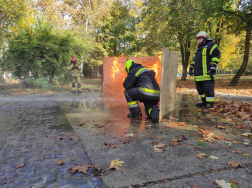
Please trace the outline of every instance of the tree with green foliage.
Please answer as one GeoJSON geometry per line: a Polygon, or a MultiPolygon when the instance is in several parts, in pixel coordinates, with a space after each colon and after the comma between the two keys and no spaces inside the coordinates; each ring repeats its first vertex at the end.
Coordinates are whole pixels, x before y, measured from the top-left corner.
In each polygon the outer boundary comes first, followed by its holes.
{"type": "Polygon", "coordinates": [[[195,2],[184,0],[169,1],[167,0],[149,0],[144,3],[146,8],[143,11],[143,19],[145,27],[149,32],[145,38],[145,42],[149,47],[148,54],[151,54],[156,51],[161,51],[163,45],[164,46],[171,50],[176,52],[180,52],[181,60],[183,68],[181,80],[186,80],[187,74],[187,69],[189,64],[190,50],[192,41],[195,40],[195,37],[198,31],[198,22],[197,22],[200,18],[200,12],[193,11],[199,6],[195,2]]]}
{"type": "Polygon", "coordinates": [[[129,56],[140,50],[141,45],[139,45],[139,41],[137,40],[137,36],[135,36],[136,24],[140,21],[139,18],[136,18],[129,14],[129,7],[123,5],[121,1],[117,1],[112,5],[110,15],[111,15],[110,19],[104,18],[105,22],[106,20],[106,25],[104,25],[101,29],[101,34],[103,47],[106,51],[108,56],[117,56],[124,53],[127,56],[129,56]]]}
{"type": "Polygon", "coordinates": [[[242,35],[243,32],[245,32],[245,38],[243,48],[244,52],[243,61],[239,69],[234,77],[230,82],[230,86],[235,86],[244,72],[248,63],[250,46],[252,21],[252,0],[240,0],[236,1],[230,0],[213,0],[211,1],[202,1],[202,3],[207,3],[209,8],[209,9],[206,10],[210,13],[211,13],[211,18],[216,19],[220,17],[224,17],[225,19],[226,30],[237,35],[242,35]]]}
{"type": "Polygon", "coordinates": [[[8,45],[8,49],[5,51],[1,65],[4,71],[8,71],[12,72],[14,76],[18,77],[20,79],[25,79],[31,77],[35,79],[45,77],[49,77],[50,82],[52,83],[55,76],[62,76],[72,56],[79,58],[83,55],[86,55],[88,51],[88,45],[84,41],[84,39],[72,32],[68,31],[63,31],[52,25],[47,21],[43,19],[32,19],[32,17],[29,17],[18,25],[16,28],[13,28],[13,32],[10,36],[8,45]]]}
{"type": "Polygon", "coordinates": [[[25,15],[27,8],[26,0],[1,0],[0,3],[0,37],[2,41],[3,39],[3,38],[8,32],[10,27],[17,22],[25,15]]]}

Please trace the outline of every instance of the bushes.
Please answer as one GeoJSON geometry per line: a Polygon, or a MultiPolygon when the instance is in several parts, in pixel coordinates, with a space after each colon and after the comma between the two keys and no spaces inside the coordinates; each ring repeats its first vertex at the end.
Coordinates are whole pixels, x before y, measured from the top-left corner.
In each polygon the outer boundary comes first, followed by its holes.
{"type": "Polygon", "coordinates": [[[49,79],[47,78],[40,78],[38,79],[26,79],[22,82],[22,86],[36,89],[48,90],[52,88],[52,84],[49,83],[49,79]]]}

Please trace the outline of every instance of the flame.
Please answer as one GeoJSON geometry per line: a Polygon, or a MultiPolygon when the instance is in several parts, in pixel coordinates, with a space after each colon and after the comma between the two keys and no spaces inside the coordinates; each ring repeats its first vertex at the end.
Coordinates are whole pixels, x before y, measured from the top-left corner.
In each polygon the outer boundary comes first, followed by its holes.
{"type": "Polygon", "coordinates": [[[113,78],[113,83],[115,79],[115,75],[120,72],[120,70],[118,62],[118,58],[115,57],[115,61],[114,59],[112,69],[111,77],[113,78]]]}
{"type": "Polygon", "coordinates": [[[123,80],[124,83],[126,77],[128,76],[126,75],[124,75],[123,80]]]}
{"type": "Polygon", "coordinates": [[[158,78],[159,69],[160,69],[159,63],[158,59],[155,64],[151,67],[150,66],[150,70],[153,70],[155,73],[155,78],[158,78]]]}
{"type": "Polygon", "coordinates": [[[118,56],[120,57],[126,57],[124,53],[124,52],[120,55],[118,56]]]}

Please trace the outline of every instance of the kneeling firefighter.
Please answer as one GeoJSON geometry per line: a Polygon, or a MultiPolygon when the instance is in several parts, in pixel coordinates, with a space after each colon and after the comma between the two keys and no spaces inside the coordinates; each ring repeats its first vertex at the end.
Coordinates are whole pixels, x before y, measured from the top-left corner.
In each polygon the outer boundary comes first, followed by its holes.
{"type": "Polygon", "coordinates": [[[160,95],[160,89],[158,84],[154,77],[155,76],[155,72],[144,67],[140,64],[138,64],[132,60],[127,60],[125,66],[125,68],[127,75],[123,84],[124,88],[126,89],[124,93],[129,106],[130,114],[128,114],[128,117],[131,118],[137,117],[141,117],[142,115],[138,102],[143,102],[145,107],[145,113],[147,114],[148,118],[152,119],[153,124],[154,123],[158,122],[159,118],[159,110],[157,105],[159,101],[160,95]]]}
{"type": "Polygon", "coordinates": [[[82,74],[81,71],[81,67],[77,62],[76,58],[72,56],[71,61],[68,65],[68,70],[71,71],[71,75],[69,75],[73,78],[71,78],[72,84],[72,92],[75,93],[76,91],[76,82],[77,84],[77,91],[78,93],[82,93],[81,88],[81,81],[80,79],[82,74]]]}

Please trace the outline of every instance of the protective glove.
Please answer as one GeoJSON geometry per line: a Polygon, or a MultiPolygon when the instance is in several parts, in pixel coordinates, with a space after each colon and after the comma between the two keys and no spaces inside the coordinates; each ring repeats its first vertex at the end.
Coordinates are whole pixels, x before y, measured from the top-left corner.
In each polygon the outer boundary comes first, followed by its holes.
{"type": "Polygon", "coordinates": [[[78,69],[78,67],[77,66],[73,66],[73,69],[78,69]]]}
{"type": "Polygon", "coordinates": [[[216,65],[212,64],[210,64],[210,70],[209,70],[212,74],[216,74],[216,65]]]}
{"type": "Polygon", "coordinates": [[[191,67],[189,70],[189,75],[192,76],[194,75],[193,70],[191,67]]]}

